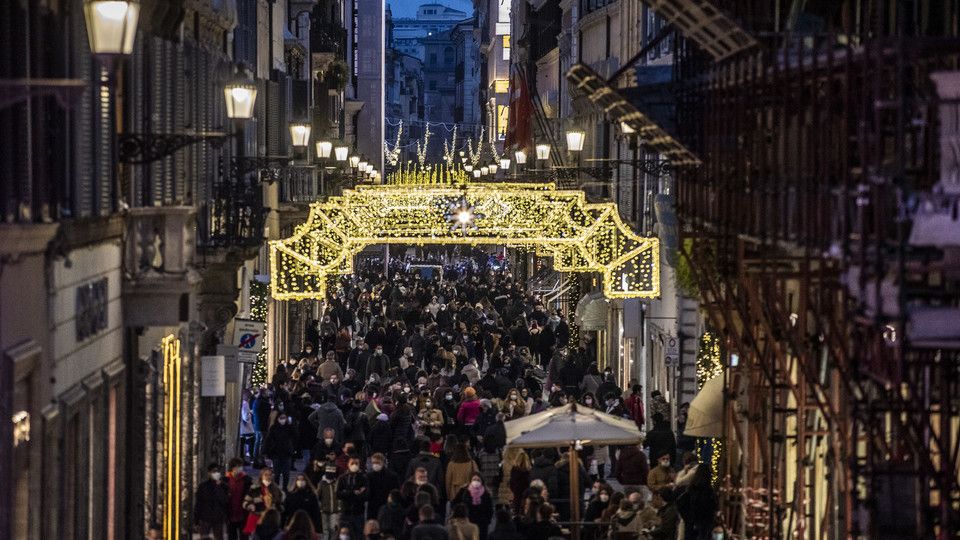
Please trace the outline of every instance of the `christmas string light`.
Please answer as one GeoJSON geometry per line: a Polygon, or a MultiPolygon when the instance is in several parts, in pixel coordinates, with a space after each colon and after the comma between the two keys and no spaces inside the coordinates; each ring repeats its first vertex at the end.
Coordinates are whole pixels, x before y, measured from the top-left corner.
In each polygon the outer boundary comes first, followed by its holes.
{"type": "Polygon", "coordinates": [[[472,139],[468,139],[466,146],[468,161],[473,167],[477,167],[482,153],[483,141],[485,130],[481,128],[480,136],[476,145],[476,151],[474,148],[472,139]]]}
{"type": "Polygon", "coordinates": [[[435,184],[392,184],[359,186],[336,197],[312,204],[307,221],[296,228],[292,237],[270,242],[271,283],[273,298],[280,300],[323,299],[329,276],[352,273],[354,256],[368,246],[387,243],[417,245],[439,244],[458,245],[493,245],[529,249],[552,258],[555,270],[569,272],[595,272],[602,275],[604,294],[609,298],[651,298],[659,295],[659,240],[637,236],[620,218],[615,203],[588,203],[582,190],[557,190],[553,184],[459,182],[455,184],[438,184],[439,180],[451,176],[449,170],[435,167],[417,172],[435,184]],[[453,231],[447,218],[450,201],[462,198],[474,214],[469,229],[453,231]]]}
{"type": "Polygon", "coordinates": [[[452,166],[454,163],[456,149],[457,135],[457,126],[454,126],[452,137],[448,148],[448,142],[446,139],[444,142],[444,161],[447,166],[452,166]]]}
{"type": "MultiPolygon", "coordinates": [[[[702,333],[696,358],[696,371],[698,390],[709,380],[723,375],[724,367],[719,338],[710,331],[702,333]]],[[[722,447],[722,440],[717,438],[703,439],[705,443],[699,448],[701,460],[703,459],[703,451],[708,443],[711,448],[710,455],[710,461],[712,473],[712,479],[715,485],[719,477],[719,470],[722,447]]]]}
{"type": "Polygon", "coordinates": [[[428,125],[425,131],[424,136],[422,148],[420,143],[418,142],[416,147],[417,149],[417,157],[419,165],[424,166],[426,158],[426,154],[431,134],[430,130],[428,125]]]}
{"type": "Polygon", "coordinates": [[[384,141],[384,155],[386,160],[391,166],[395,166],[397,163],[402,149],[400,143],[403,132],[403,122],[401,121],[399,125],[396,137],[396,141],[392,150],[389,147],[386,141],[384,141]]]}

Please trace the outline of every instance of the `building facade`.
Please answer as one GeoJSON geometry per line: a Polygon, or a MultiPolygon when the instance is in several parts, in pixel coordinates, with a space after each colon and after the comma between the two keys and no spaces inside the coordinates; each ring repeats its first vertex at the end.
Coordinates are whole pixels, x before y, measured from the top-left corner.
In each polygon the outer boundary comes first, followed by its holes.
{"type": "MultiPolygon", "coordinates": [[[[0,423],[0,489],[8,502],[0,513],[0,538],[143,538],[148,523],[161,522],[168,537],[184,535],[190,526],[191,496],[208,462],[222,463],[235,453],[236,429],[223,420],[238,408],[238,395],[208,395],[200,369],[206,355],[228,355],[223,377],[234,391],[245,377],[230,350],[235,316],[249,313],[248,281],[268,271],[260,254],[265,238],[277,237],[299,210],[285,204],[320,195],[311,155],[292,151],[288,122],[313,119],[322,135],[345,139],[343,92],[348,76],[344,6],[340,2],[245,0],[230,2],[141,2],[138,29],[130,54],[110,61],[90,54],[82,0],[58,2],[6,3],[0,6],[2,98],[0,102],[0,203],[3,207],[0,246],[0,413],[14,421],[0,423]],[[240,79],[258,89],[252,120],[234,121],[226,118],[224,86],[240,79]]],[[[286,306],[274,306],[276,320],[286,320],[286,306]]]]}

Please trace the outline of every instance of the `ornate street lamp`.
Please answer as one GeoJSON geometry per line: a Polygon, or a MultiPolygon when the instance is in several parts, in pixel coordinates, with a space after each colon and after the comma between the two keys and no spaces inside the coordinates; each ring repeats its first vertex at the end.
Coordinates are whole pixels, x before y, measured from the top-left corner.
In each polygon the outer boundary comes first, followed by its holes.
{"type": "Polygon", "coordinates": [[[480,169],[476,169],[472,171],[475,179],[479,179],[481,175],[481,173],[480,169]]]}
{"type": "Polygon", "coordinates": [[[489,172],[492,175],[496,175],[496,173],[498,169],[498,165],[495,163],[488,166],[489,172]]]}
{"type": "Polygon", "coordinates": [[[349,157],[349,163],[351,168],[358,168],[361,159],[358,155],[353,155],[349,157]]]}
{"type": "Polygon", "coordinates": [[[358,170],[361,172],[365,172],[368,164],[366,161],[359,161],[358,166],[358,170]]]}
{"type": "Polygon", "coordinates": [[[308,146],[311,129],[311,125],[303,122],[294,122],[289,125],[291,140],[291,144],[295,147],[304,147],[308,146]]]}
{"type": "Polygon", "coordinates": [[[330,158],[333,147],[333,143],[329,141],[316,141],[316,147],[317,157],[321,159],[326,159],[330,158]]]}
{"type": "Polygon", "coordinates": [[[469,173],[469,172],[473,171],[474,167],[470,164],[468,163],[463,166],[464,170],[469,173]]]}
{"type": "Polygon", "coordinates": [[[500,159],[500,163],[499,167],[505,171],[509,169],[510,167],[510,159],[505,157],[504,157],[500,159]]]}
{"type": "Polygon", "coordinates": [[[486,176],[489,172],[489,168],[488,166],[484,166],[480,168],[481,174],[481,176],[486,176]]]}
{"type": "Polygon", "coordinates": [[[517,165],[525,165],[527,160],[527,155],[525,151],[521,150],[517,150],[514,155],[515,159],[517,165]]]}
{"type": "Polygon", "coordinates": [[[87,30],[90,51],[95,55],[107,57],[127,55],[132,54],[140,11],[140,0],[85,0],[83,7],[87,30]]]}
{"type": "Polygon", "coordinates": [[[338,146],[334,149],[334,153],[336,161],[341,162],[347,161],[349,151],[348,147],[344,146],[338,146]]]}
{"type": "Polygon", "coordinates": [[[545,160],[549,159],[550,153],[550,144],[537,144],[535,148],[537,160],[545,160]]]}
{"type": "Polygon", "coordinates": [[[241,82],[235,82],[226,85],[224,89],[227,117],[233,119],[248,119],[252,118],[257,94],[257,89],[255,85],[241,82]]]}
{"type": "Polygon", "coordinates": [[[578,152],[582,151],[585,139],[585,132],[578,130],[571,130],[566,132],[566,138],[568,151],[574,152],[578,152]]]}

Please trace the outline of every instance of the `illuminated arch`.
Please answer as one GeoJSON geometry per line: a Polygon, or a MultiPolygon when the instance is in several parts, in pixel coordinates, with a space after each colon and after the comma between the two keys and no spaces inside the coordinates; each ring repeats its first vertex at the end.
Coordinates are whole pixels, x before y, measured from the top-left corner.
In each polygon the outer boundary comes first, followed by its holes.
{"type": "Polygon", "coordinates": [[[271,285],[273,298],[280,300],[320,299],[324,297],[328,275],[352,273],[353,257],[367,246],[386,243],[418,245],[436,244],[501,245],[535,250],[538,254],[553,257],[555,270],[571,272],[596,272],[602,274],[604,294],[609,298],[651,298],[659,295],[659,241],[638,236],[621,220],[615,203],[588,203],[582,190],[558,190],[551,184],[467,183],[462,185],[392,185],[358,186],[326,201],[312,203],[307,222],[299,226],[290,238],[270,242],[271,285]],[[451,204],[466,201],[476,217],[468,227],[451,226],[449,210],[451,204]]]}

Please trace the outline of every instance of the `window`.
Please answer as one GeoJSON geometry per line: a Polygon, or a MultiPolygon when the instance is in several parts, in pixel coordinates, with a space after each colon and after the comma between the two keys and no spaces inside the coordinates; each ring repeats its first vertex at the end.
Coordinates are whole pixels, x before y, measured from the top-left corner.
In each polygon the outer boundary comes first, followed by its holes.
{"type": "Polygon", "coordinates": [[[494,92],[498,94],[505,94],[509,92],[509,81],[505,79],[496,79],[494,82],[494,92]]]}
{"type": "Polygon", "coordinates": [[[429,64],[432,65],[436,65],[437,63],[437,54],[435,53],[430,53],[429,58],[429,64]]]}
{"type": "Polygon", "coordinates": [[[455,53],[452,47],[446,47],[444,50],[444,65],[447,66],[454,64],[455,60],[455,53]]]}
{"type": "Polygon", "coordinates": [[[510,60],[510,35],[503,35],[502,38],[503,47],[502,48],[503,52],[502,57],[503,60],[510,60]]]}
{"type": "Polygon", "coordinates": [[[438,90],[437,89],[437,82],[436,80],[433,80],[429,81],[429,90],[434,91],[438,90]]]}
{"type": "Polygon", "coordinates": [[[504,140],[506,133],[508,124],[509,106],[505,105],[497,105],[497,122],[496,131],[498,140],[504,140]]]}

